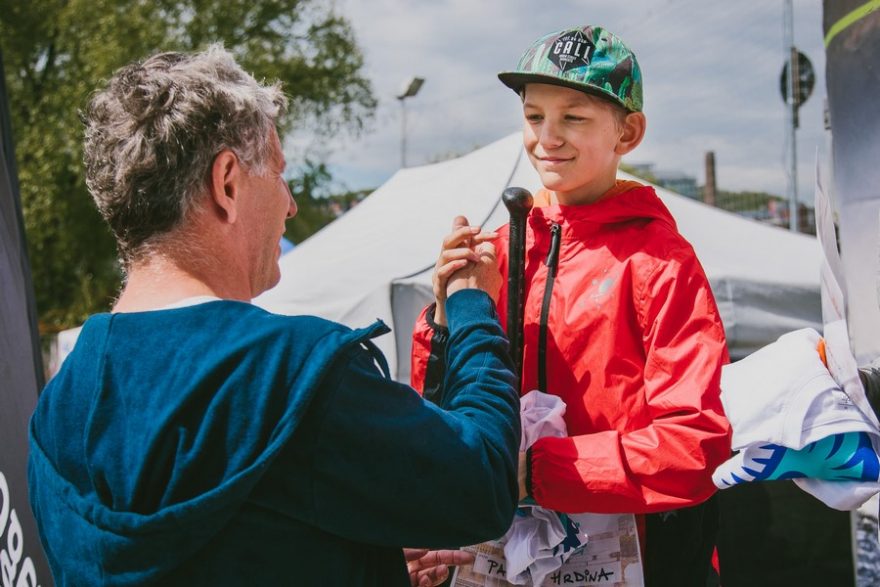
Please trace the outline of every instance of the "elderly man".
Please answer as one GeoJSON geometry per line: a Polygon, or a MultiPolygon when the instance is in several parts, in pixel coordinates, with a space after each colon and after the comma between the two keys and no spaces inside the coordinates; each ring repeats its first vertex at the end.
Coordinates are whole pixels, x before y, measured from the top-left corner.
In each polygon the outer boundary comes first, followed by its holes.
{"type": "MultiPolygon", "coordinates": [[[[287,102],[278,86],[261,85],[239,67],[225,50],[216,46],[198,54],[163,53],[119,70],[85,111],[85,160],[89,190],[116,238],[127,279],[113,312],[89,318],[74,350],[42,395],[31,423],[30,499],[57,585],[407,585],[443,577],[419,571],[421,551],[414,551],[408,578],[403,545],[438,548],[501,536],[512,519],[517,497],[518,398],[493,300],[500,286],[489,235],[469,233],[480,246],[446,256],[439,272],[449,295],[448,400],[443,410],[426,403],[410,388],[389,379],[383,356],[369,340],[388,330],[381,322],[357,331],[318,318],[271,315],[247,302],[279,281],[279,239],[296,208],[283,176],[285,163],[274,122],[287,102]]],[[[443,563],[453,559],[429,553],[425,560],[443,563]]]]}

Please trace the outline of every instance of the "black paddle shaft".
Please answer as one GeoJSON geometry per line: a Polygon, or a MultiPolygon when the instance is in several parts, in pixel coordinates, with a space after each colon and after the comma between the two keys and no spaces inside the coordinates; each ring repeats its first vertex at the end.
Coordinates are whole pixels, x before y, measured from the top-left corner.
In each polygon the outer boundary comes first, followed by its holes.
{"type": "Polygon", "coordinates": [[[528,190],[516,187],[509,187],[502,193],[502,199],[509,212],[510,219],[509,228],[507,309],[507,335],[510,342],[510,351],[517,377],[521,380],[522,374],[525,277],[525,249],[526,221],[533,204],[533,197],[528,190]]]}

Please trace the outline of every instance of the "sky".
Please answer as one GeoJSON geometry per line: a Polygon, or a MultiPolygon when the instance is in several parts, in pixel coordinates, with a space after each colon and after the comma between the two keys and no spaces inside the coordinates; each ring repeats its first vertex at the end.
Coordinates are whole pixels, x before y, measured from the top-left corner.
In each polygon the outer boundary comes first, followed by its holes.
{"type": "MultiPolygon", "coordinates": [[[[401,103],[396,97],[407,80],[416,75],[426,80],[418,95],[406,100],[407,166],[422,165],[469,152],[522,129],[520,99],[497,80],[496,73],[514,68],[522,52],[539,36],[571,26],[598,23],[621,37],[636,54],[643,72],[647,134],[641,145],[623,161],[630,164],[653,164],[656,170],[682,172],[704,183],[705,152],[715,152],[717,188],[734,191],[764,191],[782,196],[788,195],[788,138],[786,108],[780,93],[780,74],[788,53],[784,32],[784,0],[629,0],[622,2],[503,0],[334,0],[335,8],[350,21],[365,58],[365,75],[371,80],[379,103],[375,118],[359,137],[341,136],[323,140],[301,133],[287,145],[289,155],[325,158],[338,186],[349,189],[377,188],[401,167],[401,103]]],[[[825,69],[820,0],[794,0],[794,43],[810,59],[817,77],[812,96],[802,105],[796,143],[799,200],[811,204],[817,152],[822,160],[830,150],[830,136],[824,129],[825,69]]]]}

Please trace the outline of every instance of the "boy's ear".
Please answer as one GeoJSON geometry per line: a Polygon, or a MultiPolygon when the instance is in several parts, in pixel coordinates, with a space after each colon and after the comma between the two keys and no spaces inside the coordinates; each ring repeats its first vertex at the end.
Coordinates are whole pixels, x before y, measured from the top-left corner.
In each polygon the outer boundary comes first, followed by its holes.
{"type": "Polygon", "coordinates": [[[240,183],[243,176],[243,169],[235,153],[228,149],[224,149],[215,157],[211,167],[209,183],[209,201],[213,212],[225,223],[234,223],[237,217],[237,210],[241,188],[240,183]]]}
{"type": "Polygon", "coordinates": [[[621,135],[615,148],[615,153],[621,156],[627,154],[637,147],[644,137],[646,129],[646,116],[641,112],[632,112],[627,114],[623,122],[621,135]]]}

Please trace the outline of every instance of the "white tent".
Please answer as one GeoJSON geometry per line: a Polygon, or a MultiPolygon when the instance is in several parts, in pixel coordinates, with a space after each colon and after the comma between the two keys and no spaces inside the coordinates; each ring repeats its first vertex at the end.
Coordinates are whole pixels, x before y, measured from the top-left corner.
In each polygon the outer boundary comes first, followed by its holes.
{"type": "MultiPolygon", "coordinates": [[[[420,308],[432,300],[430,277],[443,236],[447,234],[455,215],[463,214],[472,222],[493,230],[507,221],[507,213],[499,198],[506,186],[522,186],[534,192],[540,187],[539,178],[525,156],[518,132],[465,156],[445,162],[401,170],[359,205],[281,258],[281,282],[254,301],[262,307],[281,314],[313,314],[359,328],[379,317],[393,328],[393,334],[376,339],[398,380],[409,381],[410,334],[420,308]]],[[[709,278],[723,318],[732,356],[741,357],[790,330],[808,326],[821,329],[819,286],[820,249],[815,239],[751,221],[658,188],[657,192],[673,214],[681,232],[693,244],[709,278]]]]}

